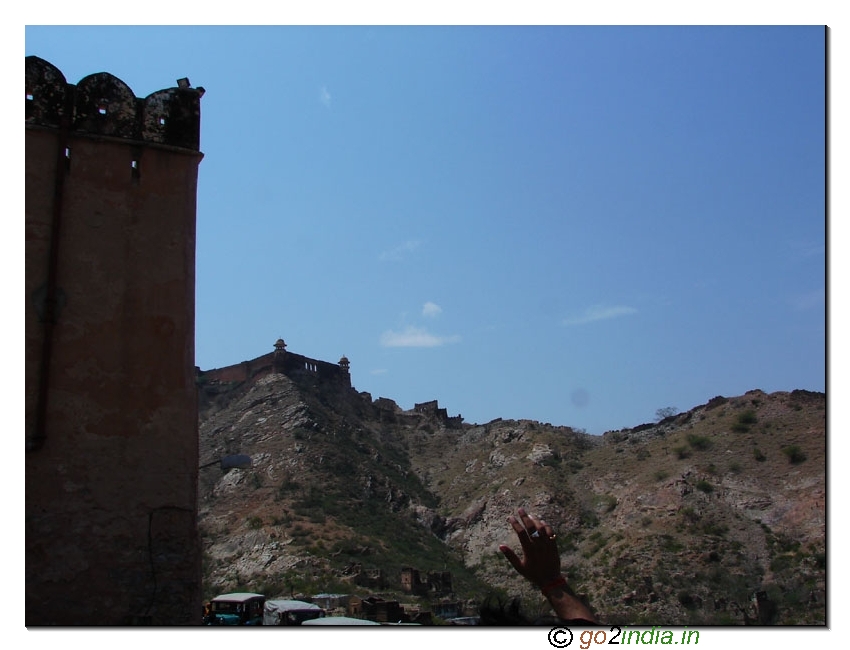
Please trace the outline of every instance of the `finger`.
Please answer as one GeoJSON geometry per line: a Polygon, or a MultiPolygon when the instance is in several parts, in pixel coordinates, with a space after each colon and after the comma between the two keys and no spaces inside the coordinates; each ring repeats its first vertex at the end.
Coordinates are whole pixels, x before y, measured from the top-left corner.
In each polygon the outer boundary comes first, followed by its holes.
{"type": "Polygon", "coordinates": [[[535,519],[531,515],[527,514],[525,510],[521,509],[517,512],[519,513],[522,524],[528,533],[529,535],[537,530],[537,523],[535,519]]]}
{"type": "Polygon", "coordinates": [[[537,531],[543,539],[549,539],[552,535],[552,527],[541,519],[541,520],[537,522],[537,531]]]}
{"type": "Polygon", "coordinates": [[[517,518],[513,516],[509,516],[508,521],[518,536],[525,532],[525,529],[522,524],[517,518]]]}
{"type": "MultiPolygon", "coordinates": [[[[509,516],[508,520],[517,535],[519,541],[525,554],[527,554],[531,548],[532,542],[530,535],[520,520],[513,516],[509,516]]],[[[527,516],[523,510],[519,509],[517,514],[521,516],[527,516]]]]}
{"type": "Polygon", "coordinates": [[[508,560],[516,571],[521,572],[522,568],[522,562],[514,551],[509,547],[505,545],[500,545],[499,549],[508,560]]]}

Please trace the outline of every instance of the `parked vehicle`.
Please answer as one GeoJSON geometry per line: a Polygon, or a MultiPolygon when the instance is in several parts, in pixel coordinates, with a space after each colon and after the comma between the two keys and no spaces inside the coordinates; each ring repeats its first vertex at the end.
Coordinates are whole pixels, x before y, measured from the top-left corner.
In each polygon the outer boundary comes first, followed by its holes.
{"type": "Polygon", "coordinates": [[[204,619],[204,624],[209,625],[262,625],[265,596],[261,594],[239,592],[219,595],[210,602],[210,614],[204,619]]]}
{"type": "Polygon", "coordinates": [[[318,605],[298,600],[267,600],[264,605],[263,616],[263,626],[279,626],[300,625],[305,621],[324,617],[325,613],[318,605]]]}
{"type": "Polygon", "coordinates": [[[332,616],[330,617],[325,617],[303,621],[302,626],[354,626],[379,625],[381,624],[374,621],[343,616],[332,616]]]}

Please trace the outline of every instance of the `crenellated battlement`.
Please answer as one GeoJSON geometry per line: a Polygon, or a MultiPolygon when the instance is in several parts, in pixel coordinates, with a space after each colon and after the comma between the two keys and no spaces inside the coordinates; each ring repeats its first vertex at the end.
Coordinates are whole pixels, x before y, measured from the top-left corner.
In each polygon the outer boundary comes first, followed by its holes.
{"type": "Polygon", "coordinates": [[[157,91],[144,98],[137,98],[128,85],[113,75],[104,72],[87,75],[75,85],[67,82],[62,72],[50,63],[36,56],[27,56],[26,60],[26,125],[59,129],[64,128],[73,133],[113,137],[198,151],[200,146],[200,99],[204,92],[203,88],[190,88],[187,80],[179,81],[180,86],[157,91]]]}

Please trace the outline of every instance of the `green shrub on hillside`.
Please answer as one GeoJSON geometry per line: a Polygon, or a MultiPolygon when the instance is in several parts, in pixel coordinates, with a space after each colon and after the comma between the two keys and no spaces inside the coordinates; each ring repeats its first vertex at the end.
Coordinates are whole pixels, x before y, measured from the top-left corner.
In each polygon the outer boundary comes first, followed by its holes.
{"type": "MultiPolygon", "coordinates": [[[[659,536],[660,546],[662,550],[672,553],[677,553],[685,549],[684,544],[670,534],[663,534],[659,536]]],[[[663,576],[659,576],[660,581],[664,582],[670,578],[663,576]]]]}
{"type": "Polygon", "coordinates": [[[790,445],[783,448],[782,452],[788,459],[791,464],[799,464],[806,460],[807,456],[798,445],[790,445]]]}
{"type": "Polygon", "coordinates": [[[756,413],[752,410],[747,410],[738,415],[737,422],[748,425],[755,424],[758,420],[756,413]]]}
{"type": "Polygon", "coordinates": [[[701,525],[702,532],[707,535],[712,535],[722,537],[727,533],[729,529],[727,525],[721,523],[713,520],[703,521],[701,525]]]}
{"type": "Polygon", "coordinates": [[[693,508],[689,506],[684,506],[686,507],[681,508],[680,513],[685,520],[691,523],[695,523],[700,520],[700,516],[698,512],[693,508]]]}
{"type": "Polygon", "coordinates": [[[713,492],[714,488],[712,484],[707,481],[701,478],[695,485],[696,489],[700,491],[705,493],[709,493],[713,492]]]}
{"type": "Polygon", "coordinates": [[[595,512],[591,510],[587,509],[583,509],[579,516],[579,520],[582,527],[589,528],[593,528],[599,525],[599,520],[595,512]]]}
{"type": "Polygon", "coordinates": [[[705,436],[694,434],[688,434],[686,438],[689,445],[694,449],[700,451],[704,451],[710,449],[713,445],[711,439],[705,436]]]}
{"type": "Polygon", "coordinates": [[[756,413],[752,410],[746,410],[738,415],[736,422],[732,427],[733,432],[744,433],[749,431],[750,427],[758,421],[756,413]]]}

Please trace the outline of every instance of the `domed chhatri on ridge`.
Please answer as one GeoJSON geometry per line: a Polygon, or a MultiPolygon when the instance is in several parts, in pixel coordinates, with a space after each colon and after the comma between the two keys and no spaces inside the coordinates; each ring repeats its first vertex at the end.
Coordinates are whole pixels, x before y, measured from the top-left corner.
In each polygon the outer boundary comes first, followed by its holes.
{"type": "Polygon", "coordinates": [[[344,354],[340,359],[338,363],[338,364],[343,370],[348,371],[349,371],[350,363],[348,359],[344,354]]]}
{"type": "Polygon", "coordinates": [[[272,361],[274,372],[279,373],[284,373],[285,369],[287,353],[286,348],[286,344],[282,338],[278,338],[274,345],[273,361],[272,361]]]}

